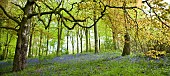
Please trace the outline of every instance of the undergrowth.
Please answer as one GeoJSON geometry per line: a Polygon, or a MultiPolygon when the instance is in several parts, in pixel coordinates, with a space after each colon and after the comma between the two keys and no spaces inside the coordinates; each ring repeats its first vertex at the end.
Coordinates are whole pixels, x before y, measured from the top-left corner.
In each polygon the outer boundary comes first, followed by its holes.
{"type": "Polygon", "coordinates": [[[31,76],[29,75],[36,76],[170,76],[170,62],[168,57],[160,59],[152,59],[142,56],[133,55],[133,54],[130,56],[126,56],[122,57],[120,53],[114,53],[108,52],[110,53],[89,54],[91,53],[86,54],[68,55],[63,56],[59,57],[55,57],[44,61],[42,60],[37,63],[33,63],[36,65],[31,65],[32,63],[29,64],[26,69],[20,72],[10,73],[2,74],[5,76],[31,76]]]}

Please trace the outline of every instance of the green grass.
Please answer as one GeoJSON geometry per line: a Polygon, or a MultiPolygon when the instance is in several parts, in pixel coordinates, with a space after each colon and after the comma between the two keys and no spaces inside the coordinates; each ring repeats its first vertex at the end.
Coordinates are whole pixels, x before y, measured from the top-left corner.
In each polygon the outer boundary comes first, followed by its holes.
{"type": "Polygon", "coordinates": [[[122,57],[118,56],[121,55],[118,53],[114,55],[111,55],[114,53],[102,53],[100,54],[90,54],[87,56],[94,58],[93,60],[90,60],[84,56],[79,57],[74,59],[63,62],[57,62],[53,63],[47,62],[42,62],[41,64],[37,64],[33,66],[29,66],[24,70],[20,72],[10,73],[4,74],[4,76],[170,76],[170,62],[168,58],[165,60],[166,59],[156,60],[149,60],[146,58],[142,56],[132,56],[134,55],[122,57]],[[98,57],[96,60],[95,57],[98,57]],[[136,60],[132,60],[135,59],[136,57],[136,60]],[[121,57],[120,58],[120,59],[117,58],[121,57]]]}

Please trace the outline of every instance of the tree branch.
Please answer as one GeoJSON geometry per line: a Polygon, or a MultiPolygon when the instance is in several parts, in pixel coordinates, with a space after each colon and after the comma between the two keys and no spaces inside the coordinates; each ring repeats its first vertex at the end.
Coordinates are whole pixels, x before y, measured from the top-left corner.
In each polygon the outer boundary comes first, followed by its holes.
{"type": "Polygon", "coordinates": [[[77,2],[74,3],[70,5],[72,5],[72,6],[70,10],[68,11],[72,11],[72,10],[75,4],[77,4],[77,2]]]}
{"type": "Polygon", "coordinates": [[[155,11],[151,5],[146,1],[146,3],[153,11],[153,12],[161,23],[169,28],[170,28],[170,26],[164,22],[163,22],[161,18],[155,11]]]}
{"type": "Polygon", "coordinates": [[[11,3],[18,7],[22,10],[25,9],[19,5],[12,2],[11,3]]]}
{"type": "Polygon", "coordinates": [[[20,21],[8,14],[5,9],[4,9],[2,5],[0,5],[0,7],[6,16],[14,21],[19,24],[20,22],[20,21]]]}
{"type": "Polygon", "coordinates": [[[76,19],[74,17],[69,11],[64,8],[60,8],[60,10],[64,10],[73,20],[75,22],[85,22],[86,20],[87,19],[82,20],[76,19]]]}
{"type": "Polygon", "coordinates": [[[18,30],[18,29],[11,27],[5,26],[7,27],[3,26],[0,26],[0,28],[3,28],[8,30],[9,29],[17,32],[18,30]]]}
{"type": "Polygon", "coordinates": [[[45,28],[46,29],[49,27],[52,19],[52,14],[50,14],[50,18],[48,24],[45,28]]]}
{"type": "Polygon", "coordinates": [[[45,12],[37,13],[33,13],[29,15],[28,16],[27,18],[29,19],[33,17],[34,16],[38,16],[36,15],[40,14],[40,16],[50,14],[56,12],[54,11],[48,11],[50,12],[45,12]]]}
{"type": "MultiPolygon", "coordinates": [[[[97,25],[97,22],[106,14],[104,14],[106,10],[107,6],[104,6],[104,8],[102,12],[101,11],[101,16],[97,18],[91,26],[83,26],[77,22],[75,22],[73,26],[71,27],[67,26],[64,20],[63,19],[64,17],[60,14],[58,14],[62,17],[62,21],[65,27],[70,30],[75,29],[73,28],[77,25],[83,28],[90,28],[94,26],[96,23],[97,25]]],[[[72,16],[73,20],[76,21],[72,15],[69,13],[70,12],[66,10],[64,11],[69,12],[67,13],[71,15],[69,16],[72,16]]],[[[68,20],[72,22],[72,21],[68,19],[68,20]]],[[[66,20],[67,20],[67,19],[66,18],[66,20]]],[[[86,20],[86,19],[85,18],[85,20],[86,20]]]]}
{"type": "Polygon", "coordinates": [[[136,6],[132,7],[122,7],[112,6],[106,5],[106,7],[113,8],[126,9],[131,9],[138,8],[136,6]]]}
{"type": "Polygon", "coordinates": [[[53,10],[51,7],[44,2],[43,3],[44,5],[51,10],[53,10]]]}

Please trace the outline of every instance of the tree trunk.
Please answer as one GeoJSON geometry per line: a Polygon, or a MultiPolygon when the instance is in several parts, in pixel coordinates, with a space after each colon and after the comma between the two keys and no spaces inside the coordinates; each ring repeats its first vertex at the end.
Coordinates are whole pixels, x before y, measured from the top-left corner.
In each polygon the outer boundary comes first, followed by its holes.
{"type": "Polygon", "coordinates": [[[97,29],[97,25],[95,23],[94,28],[94,33],[95,45],[95,53],[98,53],[99,52],[98,41],[98,34],[97,29]]]}
{"type": "Polygon", "coordinates": [[[83,37],[82,29],[81,28],[80,35],[80,45],[81,49],[80,47],[81,54],[82,53],[83,47],[83,39],[82,41],[83,37]]]}
{"type": "Polygon", "coordinates": [[[77,35],[77,53],[79,53],[79,28],[78,26],[77,35]]]}
{"type": "Polygon", "coordinates": [[[126,33],[124,37],[125,41],[123,51],[122,56],[129,55],[130,55],[130,37],[128,33],[126,33]]]}
{"type": "Polygon", "coordinates": [[[90,34],[90,30],[89,32],[89,51],[91,51],[91,43],[90,34]]]}
{"type": "Polygon", "coordinates": [[[5,47],[6,53],[4,53],[4,59],[7,59],[9,53],[9,49],[10,43],[12,39],[12,35],[13,37],[12,33],[9,39],[8,37],[8,33],[7,36],[7,42],[5,47]]]}
{"type": "Polygon", "coordinates": [[[115,33],[113,29],[112,28],[112,32],[113,44],[113,50],[116,50],[117,49],[116,44],[115,33]]]}
{"type": "Polygon", "coordinates": [[[72,52],[74,55],[74,36],[72,31],[72,35],[70,39],[71,39],[72,47],[72,52]]]}
{"type": "MultiPolygon", "coordinates": [[[[47,36],[46,43],[47,41],[46,50],[46,57],[48,54],[49,48],[48,50],[49,46],[49,35],[45,35],[47,36]]],[[[49,28],[47,28],[48,32],[49,34],[49,28]]]]}
{"type": "Polygon", "coordinates": [[[32,49],[31,51],[32,45],[32,36],[33,36],[31,32],[29,42],[29,49],[28,56],[29,58],[32,57],[32,49]]]}
{"type": "Polygon", "coordinates": [[[5,60],[7,56],[6,57],[7,53],[8,44],[8,40],[9,36],[8,38],[8,33],[7,31],[6,37],[5,48],[4,47],[2,55],[1,60],[5,60]]]}
{"type": "Polygon", "coordinates": [[[89,46],[88,43],[89,42],[88,39],[88,29],[86,27],[85,31],[86,41],[86,51],[87,53],[89,49],[88,46],[89,46]]]}
{"type": "Polygon", "coordinates": [[[21,25],[20,30],[19,28],[18,34],[17,43],[15,53],[13,64],[13,71],[20,71],[24,69],[26,65],[26,57],[28,46],[28,32],[27,28],[28,30],[27,26],[28,27],[25,22],[24,20],[23,23],[25,25],[21,25]]]}
{"type": "Polygon", "coordinates": [[[40,30],[40,40],[39,44],[40,42],[39,47],[39,56],[41,56],[41,52],[42,48],[41,50],[42,46],[42,30],[40,30]]]}
{"type": "MultiPolygon", "coordinates": [[[[2,36],[2,29],[0,28],[0,51],[2,51],[2,38],[1,40],[2,36]]],[[[1,23],[1,19],[0,22],[0,26],[3,25],[1,23]]],[[[1,56],[0,54],[0,58],[1,60],[1,56]]]]}
{"type": "Polygon", "coordinates": [[[18,34],[17,43],[15,53],[13,64],[13,71],[19,71],[23,70],[26,66],[26,57],[28,46],[28,26],[24,20],[23,23],[25,25],[21,25],[20,30],[19,28],[18,34]]]}
{"type": "MultiPolygon", "coordinates": [[[[94,33],[95,45],[95,53],[98,53],[99,52],[98,41],[98,36],[97,25],[95,22],[94,26],[94,33]]],[[[95,3],[94,7],[93,16],[94,17],[93,19],[94,23],[96,20],[96,7],[95,9],[96,5],[95,3]]],[[[96,2],[96,0],[93,0],[93,2],[96,2]]]]}
{"type": "Polygon", "coordinates": [[[34,29],[35,25],[34,25],[30,23],[31,26],[32,25],[32,27],[30,26],[31,30],[32,30],[30,34],[29,44],[29,48],[28,57],[32,57],[32,39],[34,31],[34,29]]]}
{"type": "Polygon", "coordinates": [[[99,51],[100,49],[100,34],[99,36],[99,51]]]}
{"type": "Polygon", "coordinates": [[[27,17],[29,14],[29,12],[31,8],[34,3],[34,0],[28,0],[23,10],[24,12],[23,18],[22,18],[20,23],[17,24],[20,26],[20,27],[18,31],[18,35],[16,47],[14,59],[13,64],[13,71],[19,71],[23,70],[26,66],[26,56],[28,48],[28,39],[29,35],[28,37],[30,31],[29,31],[28,27],[29,29],[30,25],[27,25],[27,23],[29,19],[27,17]]]}
{"type": "Polygon", "coordinates": [[[14,56],[13,67],[13,71],[16,71],[14,72],[22,70],[21,67],[22,64],[21,59],[21,41],[22,43],[21,34],[21,30],[19,28],[19,31],[17,35],[18,35],[16,46],[15,55],[14,56]]]}
{"type": "Polygon", "coordinates": [[[69,40],[68,42],[69,36],[69,31],[67,31],[67,52],[69,55],[69,50],[68,52],[69,48],[68,50],[69,46],[68,48],[69,40]]]}
{"type": "Polygon", "coordinates": [[[58,38],[57,51],[57,56],[59,56],[59,54],[61,43],[61,38],[62,34],[61,36],[62,32],[62,24],[60,24],[60,27],[58,29],[58,38]]]}

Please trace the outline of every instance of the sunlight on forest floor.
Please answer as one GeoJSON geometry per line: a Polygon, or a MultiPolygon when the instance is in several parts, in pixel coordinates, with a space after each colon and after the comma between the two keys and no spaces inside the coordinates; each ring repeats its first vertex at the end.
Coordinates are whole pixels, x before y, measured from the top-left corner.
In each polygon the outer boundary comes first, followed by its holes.
{"type": "MultiPolygon", "coordinates": [[[[29,59],[27,60],[28,64],[27,68],[23,71],[15,73],[7,73],[2,75],[7,76],[30,76],[28,75],[37,76],[81,76],[79,75],[88,76],[169,76],[170,74],[170,62],[169,57],[165,57],[158,60],[159,59],[154,59],[148,58],[139,54],[137,55],[133,55],[122,57],[120,53],[116,53],[108,52],[109,53],[90,54],[91,53],[82,54],[70,55],[66,55],[59,57],[47,58],[40,58],[42,59],[35,58],[29,59]]],[[[0,72],[8,72],[10,71],[12,66],[12,62],[10,61],[0,61],[0,72]]]]}

